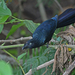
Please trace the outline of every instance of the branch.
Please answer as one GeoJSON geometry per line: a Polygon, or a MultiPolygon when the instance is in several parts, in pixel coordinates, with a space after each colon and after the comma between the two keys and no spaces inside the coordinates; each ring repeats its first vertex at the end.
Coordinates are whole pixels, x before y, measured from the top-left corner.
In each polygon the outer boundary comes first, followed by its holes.
{"type": "Polygon", "coordinates": [[[74,60],[71,65],[67,68],[63,75],[69,75],[71,71],[75,68],[75,60],[74,60]]]}
{"type": "MultiPolygon", "coordinates": [[[[57,49],[60,45],[49,45],[49,47],[52,47],[57,49]]],[[[68,47],[75,48],[75,45],[62,45],[68,47]]]]}
{"type": "Polygon", "coordinates": [[[23,37],[25,38],[22,37],[18,39],[8,40],[0,40],[1,43],[3,43],[6,42],[4,43],[11,42],[9,43],[16,42],[26,40],[28,40],[32,38],[31,36],[29,37],[23,37]]]}
{"type": "MultiPolygon", "coordinates": [[[[5,43],[3,42],[8,43],[10,42],[10,43],[22,41],[29,40],[33,38],[30,36],[28,37],[22,37],[18,39],[6,40],[0,40],[0,43],[5,43]]],[[[50,42],[54,42],[57,43],[59,42],[53,39],[52,38],[50,42]]]]}
{"type": "MultiPolygon", "coordinates": [[[[15,45],[11,45],[5,46],[0,46],[0,49],[12,48],[19,47],[23,47],[25,45],[23,44],[19,44],[15,45]]],[[[56,49],[61,45],[49,45],[49,47],[56,48],[56,49]]],[[[68,47],[75,48],[75,45],[62,45],[68,47]]]]}
{"type": "MultiPolygon", "coordinates": [[[[41,65],[40,65],[35,69],[38,70],[48,66],[54,62],[54,59],[51,60],[41,65]]],[[[28,72],[29,73],[24,74],[27,75],[32,75],[32,70],[31,68],[28,72]]]]}

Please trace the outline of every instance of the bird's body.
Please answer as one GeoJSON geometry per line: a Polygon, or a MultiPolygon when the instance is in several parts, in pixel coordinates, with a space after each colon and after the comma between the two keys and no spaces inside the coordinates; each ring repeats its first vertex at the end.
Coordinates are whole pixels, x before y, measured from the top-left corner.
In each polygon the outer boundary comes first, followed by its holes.
{"type": "Polygon", "coordinates": [[[36,28],[35,32],[34,32],[31,40],[27,41],[27,42],[24,46],[23,48],[33,48],[38,47],[45,44],[46,42],[50,41],[55,30],[57,26],[57,24],[58,16],[56,14],[56,16],[44,22],[36,28]]]}
{"type": "Polygon", "coordinates": [[[75,22],[75,9],[69,8],[71,9],[68,9],[61,14],[62,15],[57,16],[57,15],[54,17],[48,20],[43,22],[42,24],[38,26],[34,32],[31,40],[27,41],[24,45],[22,49],[30,48],[34,48],[39,47],[50,41],[55,30],[58,28],[66,26],[75,22]]]}
{"type": "Polygon", "coordinates": [[[56,16],[44,22],[39,26],[37,28],[33,34],[32,38],[33,36],[33,39],[36,39],[36,41],[35,41],[38,47],[39,47],[39,46],[44,44],[50,40],[51,40],[53,34],[57,26],[57,24],[58,16],[56,16]],[[39,37],[39,38],[38,39],[38,37],[39,37]]]}

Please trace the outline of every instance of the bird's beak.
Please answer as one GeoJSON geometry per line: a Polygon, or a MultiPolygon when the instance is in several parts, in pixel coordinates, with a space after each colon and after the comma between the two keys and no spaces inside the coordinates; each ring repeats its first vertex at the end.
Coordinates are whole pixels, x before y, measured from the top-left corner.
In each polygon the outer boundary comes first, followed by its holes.
{"type": "Polygon", "coordinates": [[[29,48],[28,47],[27,43],[26,45],[25,43],[24,46],[23,45],[22,50],[29,48]]]}
{"type": "Polygon", "coordinates": [[[24,46],[23,45],[22,50],[24,50],[24,46]]]}

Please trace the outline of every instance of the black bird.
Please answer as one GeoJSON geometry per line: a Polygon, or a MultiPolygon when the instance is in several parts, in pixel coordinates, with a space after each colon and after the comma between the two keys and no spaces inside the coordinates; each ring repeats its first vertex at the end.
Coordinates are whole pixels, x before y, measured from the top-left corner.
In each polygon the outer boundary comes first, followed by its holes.
{"type": "Polygon", "coordinates": [[[61,14],[62,15],[57,16],[57,15],[54,17],[48,20],[43,22],[42,24],[38,26],[33,34],[32,39],[26,42],[23,47],[22,49],[30,48],[34,48],[39,47],[50,41],[54,32],[57,28],[63,27],[71,24],[75,22],[75,9],[70,8],[68,9],[61,14]]]}
{"type": "Polygon", "coordinates": [[[23,47],[22,49],[31,48],[35,48],[45,44],[47,42],[51,40],[53,34],[56,29],[57,25],[58,16],[56,14],[56,16],[48,20],[43,22],[42,24],[38,26],[33,34],[32,39],[26,42],[23,47]]]}

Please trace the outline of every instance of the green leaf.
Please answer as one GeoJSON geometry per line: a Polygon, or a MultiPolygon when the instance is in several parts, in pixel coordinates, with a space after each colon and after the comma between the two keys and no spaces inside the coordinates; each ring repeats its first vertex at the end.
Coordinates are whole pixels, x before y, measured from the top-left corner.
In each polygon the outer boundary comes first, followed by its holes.
{"type": "Polygon", "coordinates": [[[26,53],[22,53],[24,54],[19,55],[17,59],[20,60],[24,55],[25,57],[26,53]]]}
{"type": "Polygon", "coordinates": [[[38,63],[38,59],[35,59],[32,64],[32,70],[33,74],[36,70],[35,68],[37,67],[39,62],[38,63]]]}
{"type": "Polygon", "coordinates": [[[42,55],[45,55],[50,49],[51,48],[47,48],[47,50],[46,48],[42,55]]]}
{"type": "Polygon", "coordinates": [[[31,33],[33,33],[37,27],[39,25],[35,25],[33,21],[29,20],[26,20],[24,21],[25,25],[31,33]]]}
{"type": "Polygon", "coordinates": [[[35,52],[33,48],[32,51],[32,56],[35,57],[35,52]]]}
{"type": "Polygon", "coordinates": [[[31,63],[32,65],[35,60],[36,59],[40,56],[35,56],[37,57],[29,58],[31,59],[28,58],[26,63],[23,64],[24,68],[24,69],[31,65],[31,63]]]}
{"type": "Polygon", "coordinates": [[[0,7],[0,16],[4,16],[7,15],[11,16],[12,15],[10,10],[8,8],[6,9],[2,9],[4,8],[0,7]]]}
{"type": "Polygon", "coordinates": [[[55,40],[59,42],[60,42],[62,38],[60,37],[59,37],[55,40]]]}
{"type": "Polygon", "coordinates": [[[0,24],[0,34],[3,29],[4,25],[2,24],[0,24]]]}
{"type": "Polygon", "coordinates": [[[0,19],[0,23],[3,23],[8,19],[9,15],[5,15],[7,16],[1,16],[0,19]]]}
{"type": "Polygon", "coordinates": [[[31,58],[30,57],[30,53],[28,49],[27,55],[27,59],[31,58]]]}
{"type": "Polygon", "coordinates": [[[0,0],[0,7],[4,7],[2,8],[7,9],[6,2],[5,4],[4,0],[0,0]]]}
{"type": "Polygon", "coordinates": [[[48,62],[48,58],[46,56],[42,56],[40,57],[39,58],[40,64],[42,64],[46,62],[47,60],[48,62]]]}
{"type": "Polygon", "coordinates": [[[15,22],[15,19],[13,19],[9,22],[11,23],[15,22]]]}
{"type": "Polygon", "coordinates": [[[12,71],[12,67],[10,66],[11,65],[3,61],[0,61],[0,74],[3,75],[13,75],[12,71]]]}
{"type": "Polygon", "coordinates": [[[19,25],[13,25],[10,31],[6,37],[6,39],[11,35],[20,27],[25,24],[21,23],[17,24],[19,25]]]}
{"type": "Polygon", "coordinates": [[[12,15],[10,9],[9,11],[9,7],[8,9],[5,2],[3,1],[5,0],[0,0],[0,16],[8,15],[11,16],[12,15]]]}

